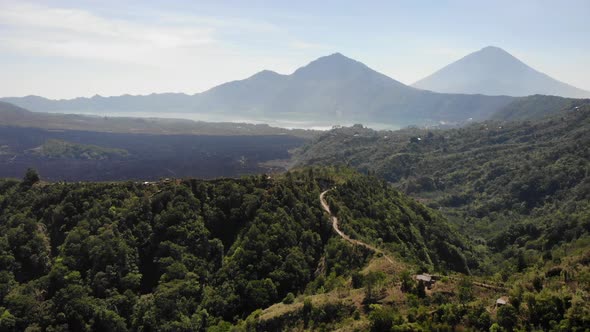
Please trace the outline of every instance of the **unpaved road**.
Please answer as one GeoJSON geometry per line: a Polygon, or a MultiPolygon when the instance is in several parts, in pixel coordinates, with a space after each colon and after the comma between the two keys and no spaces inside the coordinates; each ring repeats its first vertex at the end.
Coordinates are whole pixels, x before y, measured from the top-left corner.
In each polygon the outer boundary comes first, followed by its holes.
{"type": "MultiPolygon", "coordinates": [[[[325,194],[330,190],[326,190],[320,194],[320,200],[323,210],[329,214],[331,223],[334,230],[337,234],[345,240],[352,244],[364,247],[376,253],[380,254],[389,262],[393,265],[395,265],[394,261],[390,257],[386,255],[384,251],[364,242],[352,238],[341,231],[338,224],[338,219],[331,212],[328,204],[325,199],[325,194]]],[[[500,291],[504,291],[508,289],[504,286],[494,285],[488,284],[474,281],[472,285],[480,287],[500,291]]],[[[450,279],[457,281],[460,279],[456,277],[447,277],[450,279]]]]}
{"type": "Polygon", "coordinates": [[[328,205],[325,199],[325,194],[330,190],[326,190],[320,194],[320,200],[323,210],[329,214],[331,223],[334,230],[340,237],[352,244],[364,247],[378,254],[380,254],[389,262],[393,265],[395,265],[394,261],[390,257],[385,254],[385,252],[371,245],[366,243],[359,240],[353,239],[351,238],[340,230],[337,217],[332,214],[328,205]]]}

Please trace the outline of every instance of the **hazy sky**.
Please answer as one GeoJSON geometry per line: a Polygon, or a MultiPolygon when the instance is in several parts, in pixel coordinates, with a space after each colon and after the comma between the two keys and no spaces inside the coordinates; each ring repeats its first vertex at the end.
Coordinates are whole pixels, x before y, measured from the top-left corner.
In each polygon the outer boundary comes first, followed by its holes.
{"type": "Polygon", "coordinates": [[[410,84],[461,57],[488,45],[501,47],[542,72],[583,89],[590,90],[590,1],[531,1],[521,0],[499,1],[324,1],[311,0],[267,1],[245,0],[240,1],[150,0],[59,0],[54,1],[0,0],[0,96],[21,96],[33,94],[53,98],[100,95],[147,94],[154,92],[199,92],[226,81],[245,78],[265,68],[287,74],[320,56],[340,52],[404,83],[410,84]]]}

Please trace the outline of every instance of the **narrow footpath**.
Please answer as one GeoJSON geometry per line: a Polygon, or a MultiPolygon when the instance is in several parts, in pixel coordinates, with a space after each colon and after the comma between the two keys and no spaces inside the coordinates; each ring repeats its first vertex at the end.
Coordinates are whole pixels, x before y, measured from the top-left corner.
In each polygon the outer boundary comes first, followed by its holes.
{"type": "Polygon", "coordinates": [[[337,217],[332,214],[328,205],[325,199],[325,194],[330,190],[326,190],[320,194],[320,200],[323,210],[329,214],[331,223],[334,230],[340,237],[352,244],[364,247],[374,252],[375,253],[380,254],[389,262],[393,265],[395,265],[394,261],[390,257],[386,255],[384,251],[364,242],[352,238],[344,233],[340,230],[337,217]]]}
{"type": "MultiPolygon", "coordinates": [[[[332,214],[330,210],[329,206],[325,199],[325,194],[330,190],[326,190],[320,194],[320,200],[323,210],[329,214],[332,227],[337,234],[342,238],[352,244],[364,247],[374,252],[375,253],[380,254],[389,262],[395,266],[394,261],[382,250],[359,240],[353,239],[349,236],[344,233],[339,227],[338,221],[337,217],[332,214]]],[[[475,281],[471,283],[475,286],[493,290],[502,291],[508,290],[503,286],[489,284],[475,281]]],[[[456,277],[447,277],[450,279],[457,281],[460,279],[456,277]]]]}

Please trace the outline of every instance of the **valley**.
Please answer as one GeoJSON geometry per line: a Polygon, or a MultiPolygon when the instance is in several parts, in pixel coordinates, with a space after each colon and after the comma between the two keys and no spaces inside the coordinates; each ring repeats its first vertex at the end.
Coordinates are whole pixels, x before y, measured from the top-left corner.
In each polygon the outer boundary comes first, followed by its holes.
{"type": "Polygon", "coordinates": [[[0,126],[0,146],[4,147],[0,157],[0,177],[20,178],[29,167],[35,168],[47,181],[119,181],[126,180],[149,181],[167,178],[197,177],[201,178],[234,177],[247,174],[280,171],[281,169],[263,167],[262,163],[272,160],[289,158],[289,150],[302,145],[305,139],[284,135],[233,135],[227,136],[213,135],[163,135],[108,133],[66,130],[50,130],[0,126]]]}

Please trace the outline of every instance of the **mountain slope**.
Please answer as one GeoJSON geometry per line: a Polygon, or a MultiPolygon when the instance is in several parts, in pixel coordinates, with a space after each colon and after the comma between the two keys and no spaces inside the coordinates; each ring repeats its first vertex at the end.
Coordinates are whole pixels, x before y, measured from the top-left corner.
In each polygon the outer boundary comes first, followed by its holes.
{"type": "Polygon", "coordinates": [[[552,117],[539,121],[513,122],[486,122],[450,130],[427,130],[409,129],[398,131],[376,131],[358,127],[337,129],[327,132],[299,151],[296,158],[299,165],[343,165],[374,174],[398,186],[408,193],[421,198],[430,206],[441,210],[464,231],[480,241],[487,242],[495,257],[480,267],[487,272],[513,268],[517,257],[514,253],[527,252],[528,262],[549,257],[563,242],[571,245],[582,236],[590,237],[590,225],[588,217],[590,210],[590,149],[590,103],[561,111],[552,117]]]}
{"type": "Polygon", "coordinates": [[[225,83],[202,93],[193,95],[179,94],[154,94],[147,96],[133,96],[78,98],[70,100],[49,100],[41,97],[5,98],[1,99],[35,111],[106,113],[125,112],[182,112],[227,118],[263,121],[307,121],[316,124],[330,124],[362,122],[398,126],[413,124],[436,124],[440,122],[460,122],[469,119],[486,119],[494,112],[511,102],[512,98],[504,96],[494,97],[477,95],[441,94],[412,88],[373,70],[361,63],[337,53],[316,60],[288,75],[282,75],[269,71],[263,71],[247,79],[225,83]]]}
{"type": "MultiPolygon", "coordinates": [[[[336,199],[350,199],[351,189],[363,189],[371,192],[371,199],[400,215],[400,219],[388,220],[388,226],[398,228],[404,238],[395,244],[408,249],[403,259],[419,261],[422,254],[432,258],[431,268],[445,268],[442,258],[461,262],[462,253],[448,251],[452,246],[465,244],[436,213],[399,193],[384,183],[349,171],[338,172],[325,168],[314,168],[273,177],[257,176],[209,181],[194,180],[159,182],[144,185],[131,182],[109,183],[42,183],[0,180],[0,233],[1,275],[0,301],[1,325],[5,331],[24,331],[30,326],[43,330],[104,331],[180,331],[229,330],[214,327],[225,322],[239,323],[255,310],[268,307],[291,294],[310,292],[319,293],[336,288],[325,280],[333,279],[344,280],[354,271],[358,273],[370,256],[364,251],[353,248],[328,228],[327,216],[322,213],[318,197],[321,191],[337,183],[344,186],[336,199]],[[427,243],[441,245],[428,248],[427,243]]],[[[369,215],[374,207],[367,201],[365,206],[353,206],[355,215],[369,215]]]]}
{"type": "Polygon", "coordinates": [[[470,54],[412,85],[417,88],[444,93],[459,93],[497,95],[522,96],[537,94],[552,95],[577,98],[590,97],[590,93],[554,79],[530,67],[501,48],[489,46],[470,54]]]}
{"type": "Polygon", "coordinates": [[[516,99],[511,103],[491,116],[492,120],[511,121],[534,120],[578,109],[585,105],[590,105],[590,99],[576,99],[542,95],[534,95],[526,97],[521,97],[516,99]]]}

